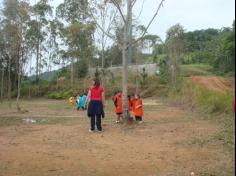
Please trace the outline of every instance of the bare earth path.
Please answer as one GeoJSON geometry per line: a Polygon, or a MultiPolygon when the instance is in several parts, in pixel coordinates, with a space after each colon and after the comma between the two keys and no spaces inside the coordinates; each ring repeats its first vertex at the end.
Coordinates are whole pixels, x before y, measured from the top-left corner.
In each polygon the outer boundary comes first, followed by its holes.
{"type": "Polygon", "coordinates": [[[22,106],[30,112],[23,114],[11,113],[6,104],[0,104],[0,176],[189,176],[192,171],[197,176],[234,176],[234,157],[219,143],[214,141],[214,137],[220,132],[221,128],[217,123],[213,123],[200,117],[164,103],[159,100],[145,100],[145,123],[141,125],[134,125],[127,127],[113,123],[114,119],[111,102],[107,107],[106,119],[104,121],[104,132],[100,134],[97,133],[93,134],[88,133],[88,120],[85,112],[77,112],[71,108],[64,101],[37,100],[33,101],[24,101],[22,106]],[[22,118],[32,118],[36,120],[37,124],[26,124],[22,122],[22,118]]]}
{"type": "Polygon", "coordinates": [[[210,90],[214,91],[223,92],[221,93],[228,92],[233,92],[234,90],[234,81],[228,80],[222,77],[212,76],[193,76],[189,78],[191,79],[190,80],[201,85],[210,90]]]}

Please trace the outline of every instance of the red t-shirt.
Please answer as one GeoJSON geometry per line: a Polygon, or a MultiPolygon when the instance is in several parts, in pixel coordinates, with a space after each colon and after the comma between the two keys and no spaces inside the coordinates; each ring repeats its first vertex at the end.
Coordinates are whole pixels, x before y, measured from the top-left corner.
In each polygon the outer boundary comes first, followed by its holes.
{"type": "Polygon", "coordinates": [[[104,90],[103,86],[100,86],[97,88],[94,86],[90,88],[91,94],[90,100],[91,98],[91,100],[100,101],[102,100],[102,94],[104,91],[104,90]]]}

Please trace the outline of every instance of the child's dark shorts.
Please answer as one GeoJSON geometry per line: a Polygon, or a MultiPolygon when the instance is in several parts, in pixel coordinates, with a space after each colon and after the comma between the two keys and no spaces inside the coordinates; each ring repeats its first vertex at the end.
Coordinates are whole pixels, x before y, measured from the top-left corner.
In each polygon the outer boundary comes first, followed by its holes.
{"type": "Polygon", "coordinates": [[[135,116],[136,121],[142,121],[142,117],[138,116],[135,116]]]}

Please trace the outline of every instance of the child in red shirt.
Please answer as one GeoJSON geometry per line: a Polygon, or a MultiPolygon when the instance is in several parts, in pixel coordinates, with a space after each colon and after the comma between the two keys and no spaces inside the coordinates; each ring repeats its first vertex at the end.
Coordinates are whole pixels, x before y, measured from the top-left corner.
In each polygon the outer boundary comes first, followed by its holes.
{"type": "Polygon", "coordinates": [[[140,95],[136,94],[135,97],[134,111],[135,115],[136,122],[140,124],[143,122],[143,114],[144,116],[143,107],[143,103],[141,98],[140,95]]]}

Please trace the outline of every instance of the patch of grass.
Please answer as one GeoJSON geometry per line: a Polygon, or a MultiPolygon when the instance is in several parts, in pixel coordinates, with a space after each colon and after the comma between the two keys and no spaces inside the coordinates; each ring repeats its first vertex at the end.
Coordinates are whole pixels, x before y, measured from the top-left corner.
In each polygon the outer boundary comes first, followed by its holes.
{"type": "Polygon", "coordinates": [[[35,120],[35,123],[29,123],[22,119],[26,119],[28,118],[18,117],[1,117],[0,120],[0,127],[16,126],[17,125],[30,124],[35,125],[33,124],[46,125],[50,125],[61,124],[65,124],[77,120],[74,118],[63,118],[65,117],[57,118],[30,118],[31,120],[35,120]]]}
{"type": "Polygon", "coordinates": [[[208,144],[213,143],[213,138],[212,137],[206,138],[201,138],[203,137],[199,138],[194,138],[187,142],[187,145],[194,146],[198,146],[202,147],[208,144]]]}
{"type": "Polygon", "coordinates": [[[174,124],[181,123],[186,123],[191,121],[191,119],[183,117],[183,118],[178,119],[171,117],[163,117],[161,118],[157,119],[159,120],[154,120],[149,123],[152,124],[169,124],[176,123],[174,124]]]}
{"type": "Polygon", "coordinates": [[[46,119],[37,119],[37,124],[46,125],[51,125],[60,124],[64,124],[75,119],[70,118],[48,118],[46,119]]]}
{"type": "Polygon", "coordinates": [[[53,92],[49,94],[48,97],[50,99],[55,99],[60,100],[61,99],[65,99],[71,95],[73,94],[71,92],[69,95],[65,92],[53,92]]]}
{"type": "Polygon", "coordinates": [[[179,104],[187,106],[192,110],[197,109],[202,112],[216,114],[220,114],[226,112],[231,113],[232,115],[231,105],[233,97],[233,93],[224,93],[208,90],[186,79],[183,83],[182,88],[180,92],[176,92],[172,91],[169,95],[174,101],[179,102],[179,104]]]}
{"type": "Polygon", "coordinates": [[[143,98],[156,97],[166,97],[168,94],[168,86],[165,84],[161,84],[160,82],[160,78],[157,76],[151,76],[149,77],[148,78],[146,84],[140,87],[140,93],[143,98]]]}
{"type": "Polygon", "coordinates": [[[190,65],[182,65],[181,68],[181,72],[182,76],[186,76],[185,77],[196,75],[197,76],[202,76],[213,75],[213,73],[214,71],[212,66],[204,64],[192,64],[190,65]]]}
{"type": "Polygon", "coordinates": [[[220,142],[225,148],[231,152],[234,152],[235,148],[235,118],[230,115],[226,115],[222,117],[217,121],[222,125],[222,128],[220,132],[214,136],[213,140],[220,142]]]}
{"type": "MultiPolygon", "coordinates": [[[[233,97],[234,97],[233,93],[222,93],[208,90],[191,82],[186,80],[183,84],[182,90],[177,93],[172,91],[170,95],[172,101],[177,102],[181,105],[192,111],[196,111],[200,114],[207,120],[211,120],[215,123],[219,123],[222,128],[220,132],[209,140],[213,142],[221,143],[223,146],[225,148],[231,152],[233,152],[235,148],[235,120],[231,105],[233,97]]],[[[194,139],[193,144],[205,145],[203,144],[210,142],[208,141],[194,139]]]]}
{"type": "Polygon", "coordinates": [[[220,162],[214,167],[209,169],[204,171],[204,170],[200,172],[196,175],[203,176],[231,176],[235,175],[234,166],[230,166],[225,163],[221,162],[220,162]]]}
{"type": "Polygon", "coordinates": [[[11,126],[20,125],[22,123],[22,119],[17,117],[0,117],[0,127],[4,127],[11,126]]]}

